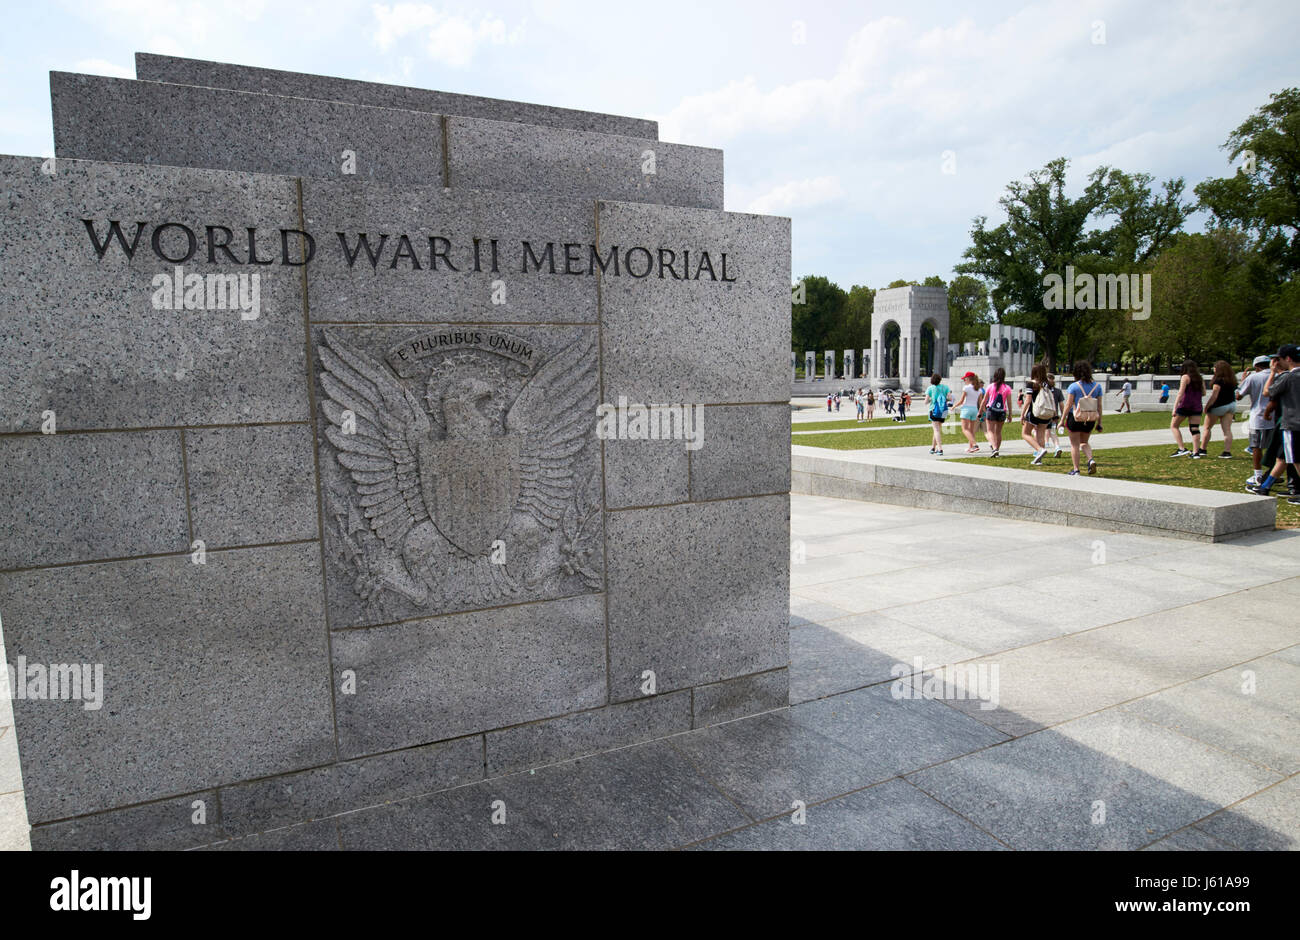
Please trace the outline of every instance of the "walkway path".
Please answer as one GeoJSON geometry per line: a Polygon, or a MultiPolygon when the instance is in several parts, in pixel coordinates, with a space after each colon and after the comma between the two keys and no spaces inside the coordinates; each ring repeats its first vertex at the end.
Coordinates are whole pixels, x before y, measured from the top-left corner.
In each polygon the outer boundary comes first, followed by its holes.
{"type": "MultiPolygon", "coordinates": [[[[1218,849],[1300,849],[1300,623],[1290,613],[1300,601],[1300,533],[1275,532],[1223,544],[1192,545],[1178,541],[795,494],[792,498],[791,707],[638,745],[225,843],[223,848],[461,848],[1218,849]],[[923,697],[899,697],[895,677],[918,661],[925,673],[960,663],[951,686],[919,683],[923,697]],[[498,798],[508,804],[510,825],[492,825],[485,810],[498,798]]],[[[11,807],[0,832],[5,848],[26,847],[11,807]]],[[[17,786],[12,746],[0,752],[0,781],[17,786]]]]}

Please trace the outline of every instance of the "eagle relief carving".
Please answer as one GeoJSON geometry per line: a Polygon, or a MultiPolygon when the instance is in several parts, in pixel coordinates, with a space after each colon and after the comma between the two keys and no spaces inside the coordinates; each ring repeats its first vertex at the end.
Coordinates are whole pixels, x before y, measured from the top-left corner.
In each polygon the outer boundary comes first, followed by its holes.
{"type": "Polygon", "coordinates": [[[461,609],[601,589],[600,481],[593,449],[597,379],[593,337],[587,333],[543,362],[535,346],[494,330],[444,331],[406,340],[390,349],[382,363],[327,329],[319,347],[324,435],[333,447],[343,480],[326,489],[333,555],[350,574],[354,591],[370,606],[386,614],[394,604],[430,610],[461,609]]]}

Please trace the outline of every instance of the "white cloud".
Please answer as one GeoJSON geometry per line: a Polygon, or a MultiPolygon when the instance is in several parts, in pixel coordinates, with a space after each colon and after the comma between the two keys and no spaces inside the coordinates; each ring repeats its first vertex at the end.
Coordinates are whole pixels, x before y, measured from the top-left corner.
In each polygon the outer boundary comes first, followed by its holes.
{"type": "Polygon", "coordinates": [[[121,66],[103,59],[88,59],[77,62],[74,66],[74,72],[101,75],[118,78],[135,79],[134,67],[121,66]]]}
{"type": "Polygon", "coordinates": [[[450,67],[461,68],[470,64],[479,48],[485,45],[515,45],[521,40],[524,26],[523,21],[510,30],[500,17],[479,16],[475,18],[446,13],[424,3],[401,3],[391,6],[376,4],[371,7],[377,24],[372,37],[375,44],[381,51],[388,51],[393,45],[411,34],[424,34],[425,50],[430,58],[450,67]]]}
{"type": "Polygon", "coordinates": [[[751,201],[745,211],[761,214],[779,214],[820,205],[842,197],[844,191],[837,176],[823,176],[814,178],[791,181],[774,187],[751,201]]]}

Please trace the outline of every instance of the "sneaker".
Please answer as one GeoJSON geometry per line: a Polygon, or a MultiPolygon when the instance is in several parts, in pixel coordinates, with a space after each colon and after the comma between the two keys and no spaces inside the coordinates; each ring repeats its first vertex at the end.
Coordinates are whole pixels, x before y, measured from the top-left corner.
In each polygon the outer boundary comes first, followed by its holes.
{"type": "Polygon", "coordinates": [[[1220,459],[1232,459],[1232,455],[1229,451],[1224,451],[1217,457],[1220,459]]]}
{"type": "Polygon", "coordinates": [[[1196,451],[1191,454],[1192,459],[1201,459],[1208,455],[1203,451],[1196,451]]]}
{"type": "Polygon", "coordinates": [[[1287,503],[1294,505],[1300,505],[1300,495],[1294,495],[1287,498],[1287,503]]]}
{"type": "Polygon", "coordinates": [[[1042,460],[1046,452],[1046,448],[1035,452],[1033,457],[1031,460],[1031,465],[1041,465],[1042,460]]]}
{"type": "Polygon", "coordinates": [[[1096,475],[1096,463],[1095,459],[1090,458],[1087,465],[1087,469],[1088,475],[1096,475]]]}
{"type": "Polygon", "coordinates": [[[1080,471],[1076,469],[1071,469],[1067,474],[1067,476],[1075,476],[1080,475],[1080,471]]]}
{"type": "Polygon", "coordinates": [[[1191,451],[1185,448],[1181,448],[1176,451],[1173,454],[1169,455],[1171,458],[1182,457],[1191,455],[1191,451]]]}
{"type": "Polygon", "coordinates": [[[1258,482],[1248,482],[1245,486],[1246,490],[1257,495],[1266,496],[1271,495],[1270,490],[1265,488],[1258,482]]]}
{"type": "Polygon", "coordinates": [[[937,456],[943,456],[943,451],[944,450],[940,449],[934,454],[937,456]]]}
{"type": "Polygon", "coordinates": [[[1000,454],[998,450],[993,450],[990,457],[997,458],[1001,455],[1000,454]]]}
{"type": "Polygon", "coordinates": [[[1246,456],[1253,456],[1254,450],[1252,446],[1248,445],[1244,448],[1244,452],[1246,456]]]}
{"type": "Polygon", "coordinates": [[[931,455],[935,455],[936,451],[934,447],[931,447],[929,451],[930,456],[931,455]]]}
{"type": "Polygon", "coordinates": [[[1054,458],[1059,458],[1062,454],[1062,450],[1058,442],[1053,454],[1054,458]]]}

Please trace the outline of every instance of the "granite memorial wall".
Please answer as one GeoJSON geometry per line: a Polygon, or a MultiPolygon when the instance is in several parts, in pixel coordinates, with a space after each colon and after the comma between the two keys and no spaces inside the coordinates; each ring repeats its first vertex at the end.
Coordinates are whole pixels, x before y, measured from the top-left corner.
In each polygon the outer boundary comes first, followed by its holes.
{"type": "Polygon", "coordinates": [[[790,222],[722,211],[722,153],[659,141],[650,121],[391,86],[142,55],[136,81],[51,73],[55,158],[0,157],[0,477],[0,606],[33,847],[185,849],[679,732],[787,704],[788,657],[790,222]]]}

